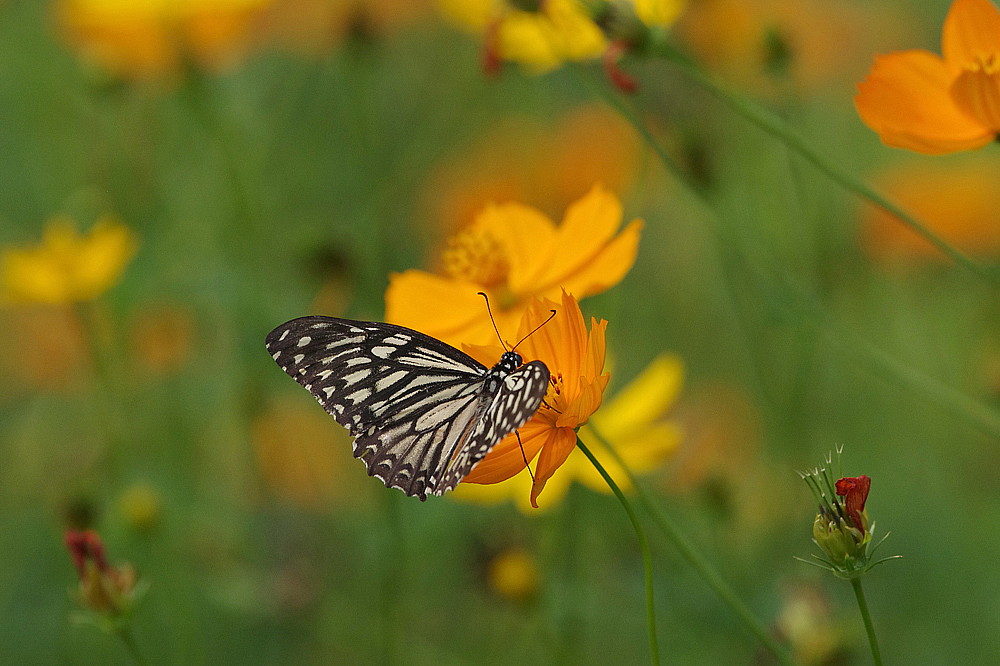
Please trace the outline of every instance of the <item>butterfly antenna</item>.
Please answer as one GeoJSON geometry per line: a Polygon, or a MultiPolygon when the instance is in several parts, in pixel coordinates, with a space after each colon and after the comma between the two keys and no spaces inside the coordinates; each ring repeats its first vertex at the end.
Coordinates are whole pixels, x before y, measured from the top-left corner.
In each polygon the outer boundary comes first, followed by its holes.
{"type": "Polygon", "coordinates": [[[557,311],[553,309],[554,310],[550,310],[550,314],[545,321],[544,321],[523,337],[514,345],[514,349],[522,343],[525,340],[549,322],[557,313],[557,311]]]}
{"type": "Polygon", "coordinates": [[[486,306],[493,326],[496,333],[505,351],[510,351],[507,347],[499,331],[492,313],[489,301],[488,295],[484,292],[476,292],[486,300],[486,306]]]}
{"type": "Polygon", "coordinates": [[[516,429],[514,432],[518,442],[519,446],[525,464],[525,468],[529,471],[528,472],[534,484],[535,478],[532,472],[520,439],[519,433],[516,429]]]}

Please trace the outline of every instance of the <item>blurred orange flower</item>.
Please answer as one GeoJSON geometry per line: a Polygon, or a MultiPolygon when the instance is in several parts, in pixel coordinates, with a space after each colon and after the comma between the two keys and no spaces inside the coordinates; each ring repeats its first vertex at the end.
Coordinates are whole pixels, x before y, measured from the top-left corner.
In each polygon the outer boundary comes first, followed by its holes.
{"type": "Polygon", "coordinates": [[[324,53],[352,33],[364,36],[372,33],[379,35],[397,30],[411,23],[431,11],[432,0],[272,0],[256,22],[255,32],[262,43],[275,45],[295,52],[316,55],[324,53]]]}
{"type": "Polygon", "coordinates": [[[133,315],[130,327],[130,346],[143,374],[150,372],[160,374],[169,374],[179,371],[190,357],[197,334],[194,314],[183,306],[162,303],[143,307],[133,315]]]}
{"type": "Polygon", "coordinates": [[[622,206],[616,196],[599,186],[569,207],[560,227],[536,209],[517,203],[487,206],[468,228],[451,238],[443,254],[444,276],[414,269],[391,275],[386,295],[386,321],[416,329],[457,346],[464,343],[485,344],[496,336],[477,291],[488,292],[497,326],[501,331],[514,330],[531,297],[557,297],[563,289],[582,297],[599,293],[619,282],[631,268],[635,260],[642,221],[636,219],[616,234],[622,218],[622,206]]]}
{"type": "Polygon", "coordinates": [[[863,44],[872,39],[877,28],[880,43],[896,38],[893,33],[904,31],[906,21],[895,16],[889,17],[887,9],[876,4],[832,3],[821,0],[702,0],[691,5],[678,22],[676,32],[697,58],[711,68],[722,71],[725,76],[764,94],[777,94],[784,91],[783,84],[789,83],[799,88],[818,90],[840,75],[845,76],[868,63],[863,44]],[[855,46],[850,49],[842,48],[848,42],[855,46]]]}
{"type": "MultiPolygon", "coordinates": [[[[959,161],[908,162],[893,166],[875,175],[872,181],[884,192],[905,209],[918,216],[933,231],[950,244],[969,254],[985,257],[1000,257],[1000,188],[996,187],[997,160],[978,154],[959,161]]],[[[943,257],[934,247],[902,225],[882,208],[867,207],[862,214],[862,243],[870,255],[884,262],[890,262],[899,259],[935,263],[942,261],[943,257]]]]}
{"type": "Polygon", "coordinates": [[[460,155],[447,160],[432,174],[424,191],[426,226],[450,234],[462,227],[490,202],[509,201],[529,201],[546,215],[557,215],[598,181],[613,192],[626,193],[636,180],[641,150],[634,128],[619,114],[602,105],[583,105],[545,122],[526,117],[510,118],[487,130],[472,145],[464,146],[460,155]]]}
{"type": "MultiPolygon", "coordinates": [[[[629,478],[617,461],[620,457],[633,473],[648,473],[657,468],[675,452],[681,440],[681,429],[676,423],[664,419],[664,415],[675,403],[683,381],[683,365],[679,358],[664,354],[655,359],[642,373],[605,403],[580,430],[580,436],[621,489],[628,491],[631,486],[629,478]],[[593,427],[614,449],[614,453],[608,451],[591,429],[593,427]]],[[[593,490],[607,494],[612,491],[584,454],[575,448],[561,467],[559,474],[551,477],[546,485],[545,507],[553,506],[561,500],[574,482],[580,482],[593,490]]],[[[530,508],[531,477],[523,468],[510,482],[495,485],[460,485],[452,497],[465,501],[492,503],[513,499],[519,508],[526,511],[530,508]]]]}
{"type": "Polygon", "coordinates": [[[96,299],[120,280],[123,271],[137,250],[137,240],[129,228],[108,217],[100,219],[87,235],[81,235],[72,220],[66,217],[56,217],[48,222],[42,242],[38,247],[24,249],[6,248],[0,256],[0,300],[7,303],[65,304],[96,299]]]}
{"type": "Polygon", "coordinates": [[[251,29],[254,18],[272,0],[59,0],[55,10],[66,38],[79,52],[81,57],[113,75],[124,78],[160,77],[178,72],[183,64],[190,62],[209,69],[221,69],[234,64],[243,57],[250,43],[251,29]]]}
{"type": "Polygon", "coordinates": [[[1000,128],[1000,11],[988,0],[954,0],[945,21],[942,38],[942,57],[924,50],[908,50],[877,57],[869,76],[858,85],[859,92],[855,99],[856,108],[863,121],[878,134],[886,145],[929,154],[940,154],[981,147],[994,140],[1000,128]]]}
{"type": "Polygon", "coordinates": [[[367,477],[360,466],[352,464],[350,436],[324,413],[298,401],[282,400],[263,411],[252,423],[251,435],[257,466],[263,480],[275,495],[306,509],[322,510],[334,502],[349,502],[368,493],[367,477]]]}
{"type": "MultiPolygon", "coordinates": [[[[531,420],[519,429],[520,443],[513,433],[496,445],[462,482],[492,484],[507,480],[525,469],[525,458],[530,461],[538,455],[530,497],[532,505],[537,508],[537,498],[548,480],[574,450],[576,443],[576,429],[583,425],[600,406],[610,375],[604,371],[606,321],[592,318],[589,332],[576,299],[563,290],[560,303],[538,298],[532,300],[521,320],[518,336],[526,335],[549,319],[552,310],[556,310],[556,316],[522,342],[518,350],[525,360],[542,360],[550,370],[550,387],[542,405],[531,420]]],[[[493,365],[503,352],[499,345],[485,346],[464,345],[466,351],[482,363],[493,365]]]]}

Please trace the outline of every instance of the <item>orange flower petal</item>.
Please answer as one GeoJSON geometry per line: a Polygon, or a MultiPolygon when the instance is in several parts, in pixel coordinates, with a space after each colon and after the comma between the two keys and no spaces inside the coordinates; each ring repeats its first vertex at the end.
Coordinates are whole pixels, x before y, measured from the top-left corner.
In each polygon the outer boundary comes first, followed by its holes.
{"type": "Polygon", "coordinates": [[[943,60],[928,51],[912,50],[878,56],[868,77],[858,85],[859,92],[855,99],[856,108],[863,121],[877,133],[885,144],[929,154],[939,154],[980,147],[992,141],[995,133],[961,111],[953,102],[949,89],[951,81],[943,60]]]}
{"type": "Polygon", "coordinates": [[[989,72],[982,70],[965,70],[955,79],[951,89],[952,96],[958,107],[994,132],[1000,131],[1000,70],[989,72]]]}
{"type": "Polygon", "coordinates": [[[401,273],[391,274],[385,296],[386,308],[385,318],[387,322],[403,325],[436,337],[455,346],[465,342],[486,342],[490,338],[482,339],[486,335],[494,335],[481,297],[476,294],[482,289],[471,283],[454,281],[419,270],[408,270],[401,273]],[[428,304],[440,304],[447,303],[449,307],[438,307],[428,308],[428,304]]]}
{"type": "Polygon", "coordinates": [[[558,304],[546,299],[534,299],[530,305],[519,330],[519,335],[523,336],[548,318],[551,308],[558,312],[547,324],[525,340],[522,347],[524,356],[543,360],[553,373],[559,372],[566,379],[573,378],[567,384],[571,390],[576,390],[576,378],[580,376],[581,360],[587,348],[587,335],[579,305],[572,296],[563,292],[562,304],[558,304]]]}
{"type": "Polygon", "coordinates": [[[532,506],[537,508],[537,498],[544,488],[547,481],[566,460],[575,447],[576,443],[576,432],[569,428],[557,428],[550,431],[549,440],[539,454],[535,472],[535,477],[530,498],[532,506]]]}
{"type": "Polygon", "coordinates": [[[610,378],[607,373],[591,381],[581,378],[579,388],[575,393],[575,397],[568,405],[564,405],[562,412],[556,420],[556,426],[574,428],[578,427],[586,423],[590,417],[601,405],[603,393],[610,378]]]}
{"type": "Polygon", "coordinates": [[[525,469],[525,457],[530,463],[549,442],[551,435],[554,431],[551,424],[543,419],[532,419],[518,430],[520,437],[520,445],[516,436],[512,433],[499,442],[482,461],[463,479],[463,483],[474,483],[487,484],[498,483],[509,479],[525,469]]]}
{"type": "Polygon", "coordinates": [[[952,77],[956,76],[970,64],[979,62],[985,57],[1000,57],[1000,11],[988,0],[955,0],[952,5],[944,22],[942,38],[942,50],[946,64],[952,77]]]}

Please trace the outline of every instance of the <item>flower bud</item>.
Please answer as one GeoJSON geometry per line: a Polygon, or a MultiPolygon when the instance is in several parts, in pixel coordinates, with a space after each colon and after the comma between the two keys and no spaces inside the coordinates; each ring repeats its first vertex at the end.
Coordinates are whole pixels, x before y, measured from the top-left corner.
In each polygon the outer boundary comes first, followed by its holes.
{"type": "Polygon", "coordinates": [[[83,607],[96,613],[111,618],[117,618],[127,614],[137,597],[137,575],[134,568],[128,564],[117,567],[113,567],[107,563],[102,542],[98,534],[92,530],[84,531],[66,531],[65,542],[79,575],[78,600],[83,607]]]}

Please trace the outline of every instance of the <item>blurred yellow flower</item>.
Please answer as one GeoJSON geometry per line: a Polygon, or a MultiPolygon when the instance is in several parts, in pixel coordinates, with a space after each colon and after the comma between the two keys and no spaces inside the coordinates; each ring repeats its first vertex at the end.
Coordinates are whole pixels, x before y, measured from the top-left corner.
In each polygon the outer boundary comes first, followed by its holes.
{"type": "MultiPolygon", "coordinates": [[[[1000,164],[992,156],[976,154],[955,161],[939,162],[913,161],[895,165],[876,174],[872,179],[878,187],[906,210],[919,217],[933,231],[950,244],[969,254],[988,258],[1000,256],[1000,188],[996,188],[995,173],[1000,164]]],[[[890,214],[879,208],[871,207],[864,210],[862,216],[862,242],[865,249],[874,258],[886,263],[901,261],[936,264],[943,261],[942,253],[904,226],[890,214]]]]}
{"type": "Polygon", "coordinates": [[[118,503],[122,516],[127,524],[137,530],[144,530],[153,526],[159,521],[162,511],[162,497],[155,487],[148,483],[141,482],[130,485],[122,492],[118,503]]]}
{"type": "Polygon", "coordinates": [[[501,60],[515,61],[534,71],[541,72],[555,68],[568,61],[578,61],[598,57],[604,50],[607,44],[604,34],[594,21],[585,3],[578,0],[547,0],[535,2],[519,2],[500,0],[440,0],[443,12],[458,24],[486,35],[488,53],[501,60]]]}
{"type": "MultiPolygon", "coordinates": [[[[533,299],[523,317],[517,334],[521,338],[548,320],[553,309],[558,314],[522,342],[518,350],[525,361],[542,360],[551,372],[549,389],[541,407],[531,419],[519,429],[520,442],[513,432],[499,442],[465,478],[462,483],[494,484],[507,480],[525,469],[525,458],[529,461],[538,455],[530,497],[531,504],[537,508],[537,497],[553,474],[566,460],[576,446],[576,431],[600,407],[604,390],[610,377],[604,370],[606,321],[592,318],[589,333],[576,299],[563,290],[561,304],[545,299],[533,299]]],[[[468,353],[481,362],[492,364],[504,351],[498,344],[486,346],[464,345],[468,353]]]]}
{"type": "Polygon", "coordinates": [[[59,0],[56,9],[65,37],[79,52],[82,58],[116,76],[127,78],[157,77],[178,72],[182,65],[189,62],[211,69],[223,68],[236,62],[244,55],[249,44],[253,20],[272,0],[59,0]]]}
{"type": "Polygon", "coordinates": [[[120,280],[123,271],[137,250],[137,239],[127,227],[108,217],[103,218],[96,223],[88,234],[80,235],[73,221],[65,217],[55,217],[47,225],[42,242],[38,247],[24,249],[8,248],[0,256],[0,295],[5,303],[21,303],[65,304],[96,299],[120,280]]]}
{"type": "MultiPolygon", "coordinates": [[[[442,12],[456,24],[484,36],[488,65],[500,60],[517,62],[533,72],[545,72],[568,62],[596,59],[608,48],[609,39],[604,30],[609,26],[626,25],[634,18],[651,28],[672,25],[686,4],[685,0],[517,0],[437,0],[442,12]]],[[[625,27],[624,34],[615,38],[629,38],[629,29],[625,27]]]]}
{"type": "Polygon", "coordinates": [[[635,260],[642,221],[634,220],[616,235],[622,219],[622,206],[616,196],[599,186],[569,207],[560,227],[536,209],[517,203],[487,206],[468,228],[451,238],[443,255],[443,276],[414,269],[391,275],[386,295],[386,321],[416,329],[454,345],[487,343],[496,336],[477,291],[488,293],[499,331],[514,331],[531,297],[558,297],[563,289],[582,297],[599,293],[619,282],[631,268],[635,260]]]}
{"type": "Polygon", "coordinates": [[[526,549],[519,547],[505,549],[490,560],[487,570],[487,579],[490,589],[499,596],[511,601],[522,602],[529,600],[534,596],[538,588],[538,568],[534,558],[526,549]]]}
{"type": "MultiPolygon", "coordinates": [[[[634,474],[652,472],[674,454],[681,439],[681,427],[663,418],[676,401],[683,382],[683,364],[677,356],[662,354],[590,418],[590,423],[580,428],[580,436],[619,486],[626,492],[631,486],[628,476],[616,461],[619,456],[634,474]],[[614,447],[617,457],[606,449],[592,432],[590,424],[614,447]]],[[[554,506],[565,496],[573,482],[577,481],[592,489],[606,494],[612,491],[583,453],[574,448],[557,475],[553,476],[546,486],[546,498],[543,508],[554,506]]],[[[492,503],[513,499],[520,509],[526,511],[531,508],[529,496],[531,481],[521,461],[522,471],[506,483],[491,485],[461,484],[452,496],[465,501],[492,503]]]]}

